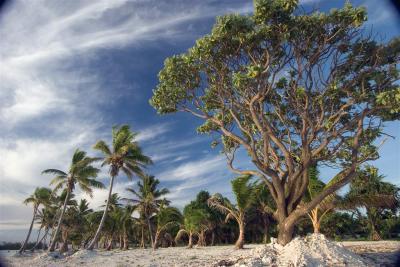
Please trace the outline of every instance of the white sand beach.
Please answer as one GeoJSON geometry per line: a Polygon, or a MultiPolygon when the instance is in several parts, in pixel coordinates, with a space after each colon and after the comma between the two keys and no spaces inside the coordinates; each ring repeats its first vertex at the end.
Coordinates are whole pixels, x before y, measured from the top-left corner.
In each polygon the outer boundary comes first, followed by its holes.
{"type": "MultiPolygon", "coordinates": [[[[152,267],[171,266],[277,266],[272,263],[270,264],[264,262],[255,260],[257,252],[264,251],[267,246],[250,244],[245,246],[244,250],[236,250],[231,246],[216,246],[200,247],[189,249],[182,247],[161,248],[155,251],[151,249],[132,249],[125,251],[118,250],[106,251],[95,251],[87,253],[86,251],[79,251],[73,255],[58,259],[49,258],[45,253],[36,253],[32,255],[22,256],[18,257],[14,256],[7,256],[4,260],[6,266],[14,267],[21,266],[35,266],[39,267],[44,266],[63,266],[67,267],[80,266],[95,266],[109,267],[135,266],[140,267],[154,266],[152,267]]],[[[400,241],[357,241],[355,242],[340,242],[336,243],[345,247],[354,252],[368,263],[367,266],[395,266],[397,253],[400,249],[400,241]]],[[[343,263],[339,263],[334,266],[366,266],[363,264],[357,265],[343,263]]],[[[299,251],[293,249],[292,258],[298,257],[299,251]]],[[[317,265],[320,266],[328,266],[326,265],[317,265]]]]}

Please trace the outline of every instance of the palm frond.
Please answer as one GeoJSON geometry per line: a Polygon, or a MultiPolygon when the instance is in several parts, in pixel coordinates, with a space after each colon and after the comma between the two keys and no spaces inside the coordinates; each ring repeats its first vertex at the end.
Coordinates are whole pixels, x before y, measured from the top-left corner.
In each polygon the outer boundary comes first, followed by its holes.
{"type": "Polygon", "coordinates": [[[104,154],[104,155],[109,156],[112,154],[110,149],[106,143],[105,141],[101,140],[97,142],[93,147],[94,149],[98,150],[104,154]]]}
{"type": "Polygon", "coordinates": [[[42,170],[42,174],[54,174],[60,176],[67,176],[67,173],[64,172],[60,170],[56,169],[47,169],[43,171],[42,170]]]}
{"type": "Polygon", "coordinates": [[[225,218],[224,222],[227,223],[229,220],[234,219],[235,219],[235,218],[232,213],[228,213],[226,217],[225,218]]]}
{"type": "Polygon", "coordinates": [[[67,182],[66,177],[67,176],[57,176],[50,181],[50,185],[53,185],[61,183],[62,184],[67,182]]]}
{"type": "Polygon", "coordinates": [[[189,233],[184,229],[180,229],[177,233],[177,234],[175,238],[175,242],[178,242],[183,236],[184,235],[189,233]]]}

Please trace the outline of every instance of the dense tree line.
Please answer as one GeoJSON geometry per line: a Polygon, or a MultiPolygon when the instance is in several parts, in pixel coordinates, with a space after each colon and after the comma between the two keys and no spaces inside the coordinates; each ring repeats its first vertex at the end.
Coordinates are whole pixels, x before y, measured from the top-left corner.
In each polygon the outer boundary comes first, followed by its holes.
{"type": "MultiPolygon", "coordinates": [[[[159,248],[186,244],[188,249],[194,246],[209,246],[225,244],[232,244],[240,250],[247,243],[266,243],[278,234],[277,222],[272,215],[274,203],[265,184],[259,182],[251,176],[239,176],[231,181],[233,199],[229,199],[218,193],[211,195],[206,191],[200,191],[194,199],[181,210],[170,205],[170,201],[166,198],[169,192],[166,188],[159,188],[159,180],[152,176],[143,174],[138,177],[137,186],[125,188],[133,197],[121,198],[118,193],[112,193],[98,211],[93,211],[85,198],[77,202],[75,195],[66,188],[57,194],[59,188],[64,187],[53,180],[54,189],[37,188],[32,195],[25,200],[26,204],[32,203],[34,215],[27,237],[20,250],[46,248],[58,248],[60,252],[88,248],[100,226],[105,209],[107,209],[107,216],[104,221],[95,247],[108,250],[116,248],[122,249],[137,248],[159,248]],[[40,228],[35,243],[27,243],[34,223],[40,228]]],[[[398,238],[400,233],[400,188],[382,180],[383,178],[373,166],[368,165],[357,172],[357,177],[351,182],[349,190],[344,196],[335,195],[323,202],[295,225],[295,235],[305,235],[309,233],[322,233],[328,237],[336,240],[351,239],[366,239],[373,240],[398,238]]],[[[314,167],[310,174],[309,195],[317,193],[326,186],[320,178],[318,168],[314,167]]],[[[87,156],[81,151],[75,151],[72,163],[78,158],[83,159],[87,156]]],[[[4,244],[4,248],[10,249],[15,248],[15,244],[4,244]]],[[[301,202],[307,203],[311,197],[306,195],[301,202]]],[[[97,182],[95,187],[101,187],[97,182]]]]}

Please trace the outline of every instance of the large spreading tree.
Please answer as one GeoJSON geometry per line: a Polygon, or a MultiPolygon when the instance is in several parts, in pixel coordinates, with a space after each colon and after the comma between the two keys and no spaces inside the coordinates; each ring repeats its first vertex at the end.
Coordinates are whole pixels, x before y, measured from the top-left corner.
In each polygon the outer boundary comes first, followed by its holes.
{"type": "Polygon", "coordinates": [[[161,114],[185,111],[205,121],[198,129],[199,133],[211,133],[217,138],[214,144],[221,143],[230,168],[239,174],[257,176],[265,182],[276,204],[274,214],[279,230],[278,243],[285,244],[291,240],[295,223],[319,204],[325,198],[349,182],[355,175],[357,167],[367,161],[378,157],[376,141],[382,134],[383,121],[398,119],[400,114],[400,90],[397,82],[399,73],[396,64],[399,60],[400,39],[396,38],[386,43],[376,42],[373,35],[362,26],[366,18],[366,10],[346,4],[343,8],[324,13],[317,12],[309,13],[302,12],[296,0],[256,0],[254,13],[250,15],[228,15],[219,17],[210,34],[199,39],[193,47],[183,54],[167,58],[164,67],[159,74],[159,83],[150,102],[161,114]],[[301,202],[307,190],[309,179],[308,171],[311,166],[325,163],[338,165],[342,168],[331,184],[307,203],[301,202]],[[240,169],[235,166],[235,153],[243,147],[254,165],[253,169],[240,169]]]}

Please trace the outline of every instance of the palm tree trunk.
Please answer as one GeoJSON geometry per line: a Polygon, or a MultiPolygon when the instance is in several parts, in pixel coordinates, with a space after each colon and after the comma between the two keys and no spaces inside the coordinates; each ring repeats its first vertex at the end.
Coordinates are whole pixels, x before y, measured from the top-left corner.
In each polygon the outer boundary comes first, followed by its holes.
{"type": "Polygon", "coordinates": [[[32,249],[32,250],[36,249],[37,246],[41,243],[42,243],[42,249],[44,249],[44,244],[43,240],[44,240],[48,233],[49,229],[46,229],[44,234],[40,240],[35,245],[32,249]]]}
{"type": "Polygon", "coordinates": [[[31,234],[35,218],[37,210],[37,206],[34,206],[33,218],[32,219],[28,233],[26,238],[24,242],[19,251],[19,254],[22,254],[23,253],[28,242],[31,234]]]}
{"type": "MultiPolygon", "coordinates": [[[[40,240],[39,241],[37,240],[36,239],[36,243],[31,250],[34,251],[36,248],[43,240],[46,236],[49,231],[49,229],[47,228],[44,233],[44,234],[40,240]]],[[[42,250],[44,245],[45,244],[42,244],[42,250]]],[[[42,229],[41,227],[40,229],[42,229]]],[[[39,235],[38,236],[39,238],[39,235]]]]}
{"type": "Polygon", "coordinates": [[[193,246],[193,235],[191,231],[189,234],[189,242],[187,248],[191,249],[193,246]]]}
{"type": "Polygon", "coordinates": [[[62,244],[60,248],[60,251],[61,253],[69,251],[68,250],[68,233],[65,229],[65,231],[61,231],[63,232],[62,235],[62,244]]]}
{"type": "Polygon", "coordinates": [[[60,228],[62,221],[67,205],[69,199],[70,191],[71,190],[67,190],[67,193],[64,202],[62,211],[59,218],[58,224],[56,229],[52,240],[48,250],[49,252],[53,252],[55,249],[56,242],[58,234],[60,230],[60,228]]]}
{"type": "Polygon", "coordinates": [[[105,221],[108,211],[109,203],[111,198],[113,185],[114,180],[115,176],[111,176],[110,187],[107,201],[106,205],[101,221],[94,237],[87,249],[89,250],[93,250],[94,246],[96,243],[99,237],[105,221]]]}
{"type": "Polygon", "coordinates": [[[156,250],[158,248],[158,244],[160,233],[160,231],[156,231],[156,232],[153,245],[153,250],[156,250]]]}
{"type": "Polygon", "coordinates": [[[147,218],[147,222],[149,230],[149,234],[150,238],[151,246],[153,246],[154,242],[153,240],[152,229],[150,221],[148,217],[147,218]]]}
{"type": "Polygon", "coordinates": [[[128,241],[128,237],[126,232],[126,228],[124,228],[123,239],[124,245],[123,243],[123,248],[124,250],[128,250],[128,245],[129,247],[128,241]]]}
{"type": "Polygon", "coordinates": [[[40,227],[38,232],[36,241],[35,245],[31,248],[32,253],[38,244],[39,238],[41,233],[42,227],[40,227]]]}
{"type": "Polygon", "coordinates": [[[313,227],[313,232],[316,233],[320,233],[320,222],[318,218],[318,209],[316,208],[311,211],[311,219],[313,227]]]}
{"type": "Polygon", "coordinates": [[[212,232],[211,237],[211,246],[214,246],[215,242],[215,228],[212,232]]]}
{"type": "Polygon", "coordinates": [[[142,226],[141,229],[141,242],[140,246],[141,248],[145,248],[144,235],[144,226],[142,226]]]}
{"type": "Polygon", "coordinates": [[[239,226],[239,236],[235,244],[235,248],[238,249],[243,249],[244,242],[244,238],[245,226],[243,221],[240,221],[238,222],[239,226]]]}

